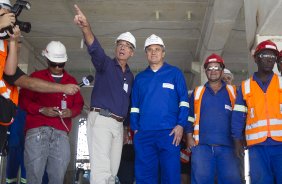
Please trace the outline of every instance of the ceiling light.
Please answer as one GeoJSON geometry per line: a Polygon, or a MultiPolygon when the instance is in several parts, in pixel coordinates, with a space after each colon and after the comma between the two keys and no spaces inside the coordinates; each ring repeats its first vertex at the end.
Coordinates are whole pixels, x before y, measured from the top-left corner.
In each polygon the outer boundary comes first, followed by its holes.
{"type": "Polygon", "coordinates": [[[156,10],[155,12],[155,16],[156,20],[159,20],[160,13],[159,10],[156,10]]]}
{"type": "Polygon", "coordinates": [[[192,13],[190,12],[192,11],[188,11],[186,12],[187,14],[187,20],[191,20],[192,13]]]}

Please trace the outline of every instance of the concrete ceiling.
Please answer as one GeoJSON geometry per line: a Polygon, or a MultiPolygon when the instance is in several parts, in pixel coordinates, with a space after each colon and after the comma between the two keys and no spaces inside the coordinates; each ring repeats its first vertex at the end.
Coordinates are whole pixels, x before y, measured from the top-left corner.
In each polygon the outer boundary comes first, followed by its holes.
{"type": "MultiPolygon", "coordinates": [[[[189,88],[191,88],[203,82],[203,73],[201,77],[201,66],[204,59],[213,52],[222,55],[228,68],[235,73],[236,81],[237,84],[248,75],[249,47],[249,41],[246,41],[246,29],[244,4],[244,0],[153,0],[109,0],[105,1],[101,0],[51,0],[47,1],[39,0],[30,1],[31,7],[30,11],[23,10],[18,20],[31,22],[32,26],[31,32],[27,34],[23,33],[24,39],[35,58],[35,63],[22,59],[22,62],[29,62],[29,72],[44,67],[44,59],[41,55],[41,52],[51,40],[58,40],[64,43],[67,49],[69,59],[66,69],[72,74],[76,76],[79,82],[82,76],[95,72],[85,47],[82,42],[82,35],[79,28],[72,22],[75,14],[73,6],[76,3],[86,15],[91,25],[94,32],[108,55],[113,56],[115,38],[122,32],[129,31],[133,33],[137,40],[137,47],[135,55],[129,63],[132,70],[136,73],[145,68],[147,64],[143,48],[144,42],[147,37],[153,33],[158,35],[163,38],[166,46],[166,61],[181,68],[185,74],[189,88]]],[[[259,19],[262,21],[260,29],[263,32],[276,32],[265,25],[274,23],[268,12],[263,10],[265,19],[259,19]]],[[[276,8],[273,16],[277,14],[280,8],[276,8]]]]}

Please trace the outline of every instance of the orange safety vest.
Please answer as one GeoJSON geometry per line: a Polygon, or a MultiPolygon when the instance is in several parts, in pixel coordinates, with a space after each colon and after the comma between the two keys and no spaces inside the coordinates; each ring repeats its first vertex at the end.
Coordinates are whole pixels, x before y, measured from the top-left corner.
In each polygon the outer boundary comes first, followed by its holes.
{"type": "MultiPolygon", "coordinates": [[[[200,114],[201,104],[203,95],[205,90],[205,86],[200,86],[195,88],[194,97],[194,130],[193,137],[195,140],[197,146],[199,142],[199,134],[200,128],[199,130],[200,114]]],[[[231,102],[232,108],[233,109],[235,103],[236,93],[236,87],[232,85],[228,85],[227,83],[226,88],[231,102]]]]}
{"type": "MultiPolygon", "coordinates": [[[[16,86],[14,86],[10,85],[3,80],[3,75],[5,67],[6,62],[8,45],[8,41],[6,40],[0,40],[0,95],[4,96],[5,98],[10,99],[17,105],[18,103],[18,90],[16,86]]],[[[4,125],[6,126],[12,123],[12,120],[9,124],[1,122],[0,121],[0,125],[4,125]]]]}
{"type": "Polygon", "coordinates": [[[243,97],[246,102],[247,106],[247,116],[245,132],[247,144],[248,146],[260,143],[265,141],[269,136],[274,140],[282,142],[282,78],[275,73],[267,89],[266,94],[259,86],[256,81],[254,81],[252,77],[247,80],[242,82],[242,91],[243,97]]]}

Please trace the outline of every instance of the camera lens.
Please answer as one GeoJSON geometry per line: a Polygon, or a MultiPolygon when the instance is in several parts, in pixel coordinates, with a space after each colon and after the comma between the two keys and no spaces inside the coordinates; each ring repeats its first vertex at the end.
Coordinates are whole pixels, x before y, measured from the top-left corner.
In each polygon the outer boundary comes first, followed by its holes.
{"type": "Polygon", "coordinates": [[[31,24],[28,22],[17,21],[16,23],[19,27],[21,31],[23,31],[27,33],[29,33],[31,29],[31,24]]]}

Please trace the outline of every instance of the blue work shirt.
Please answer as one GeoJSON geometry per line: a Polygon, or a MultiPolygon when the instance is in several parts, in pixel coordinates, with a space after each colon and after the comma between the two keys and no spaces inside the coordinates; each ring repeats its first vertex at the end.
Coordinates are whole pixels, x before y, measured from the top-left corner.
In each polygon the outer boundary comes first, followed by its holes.
{"type": "Polygon", "coordinates": [[[183,127],[187,126],[187,122],[189,106],[188,99],[188,93],[186,84],[185,79],[181,71],[176,67],[170,65],[165,62],[162,67],[157,71],[155,72],[149,67],[142,72],[137,75],[135,80],[132,92],[132,103],[130,115],[130,125],[132,130],[160,130],[173,129],[177,124],[183,127]]]}
{"type": "Polygon", "coordinates": [[[133,74],[130,70],[128,65],[126,65],[126,69],[124,73],[121,67],[116,59],[112,59],[105,54],[104,50],[101,46],[96,37],[94,41],[88,48],[88,51],[91,57],[91,60],[96,70],[94,85],[91,97],[91,107],[95,107],[98,108],[107,109],[111,112],[117,115],[125,118],[128,114],[132,85],[134,78],[133,74]]]}
{"type": "MultiPolygon", "coordinates": [[[[200,108],[199,131],[199,144],[216,144],[220,145],[233,146],[233,140],[231,134],[231,123],[232,107],[228,92],[226,88],[226,83],[222,81],[222,86],[218,92],[216,93],[213,91],[208,82],[205,85],[205,90],[203,94],[200,108]]],[[[190,98],[190,103],[189,119],[194,119],[194,91],[190,98]]],[[[186,133],[193,133],[194,129],[193,125],[194,121],[192,122],[189,121],[188,125],[186,129],[186,133]]]]}
{"type": "MultiPolygon", "coordinates": [[[[238,111],[234,110],[232,114],[232,124],[231,129],[232,133],[232,137],[237,140],[243,140],[244,136],[243,136],[245,128],[246,123],[247,113],[240,111],[238,111]]],[[[255,72],[253,76],[253,80],[256,81],[260,88],[266,93],[267,90],[270,83],[272,79],[274,74],[273,73],[270,75],[269,76],[266,83],[263,83],[257,76],[257,72],[255,72]]],[[[237,92],[237,95],[235,105],[241,105],[247,107],[246,101],[244,100],[242,92],[242,88],[240,87],[237,92]]],[[[255,145],[281,145],[282,143],[274,140],[272,138],[268,138],[263,142],[255,145]]]]}

